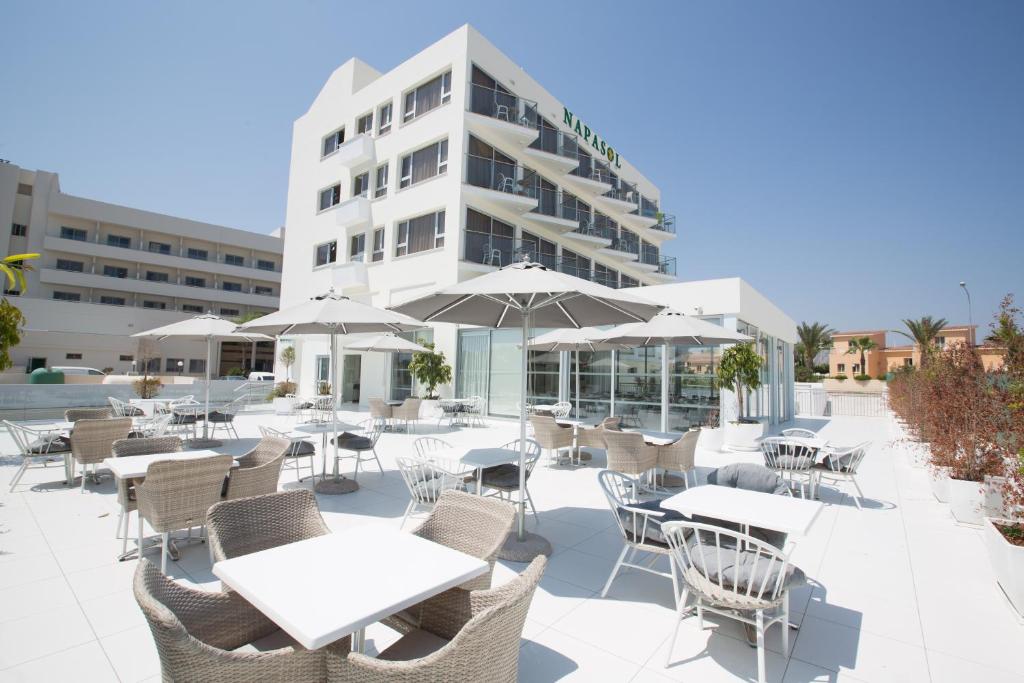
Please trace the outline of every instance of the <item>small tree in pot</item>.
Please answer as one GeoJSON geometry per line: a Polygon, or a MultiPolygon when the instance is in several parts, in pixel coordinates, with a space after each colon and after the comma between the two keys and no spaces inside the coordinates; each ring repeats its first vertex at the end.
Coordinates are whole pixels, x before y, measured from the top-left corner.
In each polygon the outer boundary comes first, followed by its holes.
{"type": "Polygon", "coordinates": [[[428,400],[433,400],[439,398],[436,392],[438,385],[451,383],[452,377],[452,367],[445,362],[444,352],[434,352],[434,343],[426,343],[422,345],[431,350],[427,352],[415,352],[408,368],[413,377],[421,384],[426,386],[428,400]]]}
{"type": "Polygon", "coordinates": [[[744,390],[757,390],[761,385],[760,370],[765,360],[755,351],[753,342],[749,342],[732,346],[723,353],[718,366],[716,381],[718,388],[734,392],[738,402],[738,409],[737,422],[744,423],[756,423],[757,421],[744,418],[744,390]]]}

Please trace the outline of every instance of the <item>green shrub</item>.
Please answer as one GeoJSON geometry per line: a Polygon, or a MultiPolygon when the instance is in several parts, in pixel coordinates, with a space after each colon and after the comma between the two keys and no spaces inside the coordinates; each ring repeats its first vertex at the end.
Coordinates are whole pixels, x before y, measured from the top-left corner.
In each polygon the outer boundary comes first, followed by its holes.
{"type": "Polygon", "coordinates": [[[879,375],[874,379],[876,379],[882,381],[888,381],[888,373],[883,373],[879,375]]]}
{"type": "Polygon", "coordinates": [[[332,388],[330,383],[326,381],[319,381],[317,388],[318,395],[324,396],[332,394],[332,388]]]}
{"type": "Polygon", "coordinates": [[[227,376],[235,377],[236,376],[240,377],[244,376],[244,371],[238,367],[228,369],[227,376]]]}
{"type": "Polygon", "coordinates": [[[156,397],[160,390],[163,386],[157,377],[144,377],[137,380],[133,383],[134,390],[139,397],[143,399],[150,399],[156,397]]]}
{"type": "Polygon", "coordinates": [[[843,381],[847,379],[847,375],[843,374],[840,373],[833,376],[833,379],[840,381],[843,381]]]}
{"type": "Polygon", "coordinates": [[[858,381],[868,381],[872,379],[870,375],[866,374],[857,374],[859,375],[855,375],[854,379],[858,381]]]}
{"type": "Polygon", "coordinates": [[[290,394],[296,394],[296,383],[288,381],[284,381],[276,384],[270,393],[268,399],[283,398],[290,394]]]}

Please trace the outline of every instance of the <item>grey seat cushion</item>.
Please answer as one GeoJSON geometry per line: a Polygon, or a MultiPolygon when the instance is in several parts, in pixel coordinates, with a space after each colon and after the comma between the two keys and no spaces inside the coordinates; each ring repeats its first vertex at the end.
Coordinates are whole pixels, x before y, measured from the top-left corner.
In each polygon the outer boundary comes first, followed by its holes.
{"type": "Polygon", "coordinates": [[[218,411],[211,411],[206,417],[207,421],[218,423],[232,422],[234,418],[233,414],[222,413],[218,411]]]}
{"type": "MultiPolygon", "coordinates": [[[[337,444],[339,448],[350,450],[369,450],[373,448],[373,442],[367,438],[362,436],[351,434],[346,432],[338,436],[337,444]]],[[[333,446],[334,439],[331,439],[330,441],[333,446]]]]}
{"type": "Polygon", "coordinates": [[[40,438],[31,443],[29,447],[29,451],[34,454],[57,454],[70,451],[70,441],[67,437],[59,436],[53,439],[40,438]]]}
{"type": "Polygon", "coordinates": [[[686,519],[681,513],[661,507],[660,500],[652,500],[630,505],[630,507],[663,513],[659,516],[646,516],[620,507],[617,512],[627,534],[633,542],[646,543],[667,547],[667,540],[662,530],[662,525],[667,522],[682,521],[686,519]]]}
{"type": "Polygon", "coordinates": [[[196,415],[174,413],[170,424],[176,425],[191,424],[195,424],[198,419],[196,415]]]}
{"type": "Polygon", "coordinates": [[[707,480],[709,484],[775,494],[785,494],[788,490],[788,485],[774,471],[767,467],[752,463],[734,463],[719,468],[709,473],[707,480]]]}
{"type": "MultiPolygon", "coordinates": [[[[519,482],[519,469],[518,465],[510,464],[505,464],[483,469],[482,476],[482,484],[486,486],[506,488],[518,488],[519,482]]],[[[529,478],[529,472],[525,477],[529,478]]]]}
{"type": "Polygon", "coordinates": [[[850,466],[857,451],[852,452],[841,456],[832,455],[828,455],[821,464],[815,466],[816,469],[822,469],[830,471],[851,472],[850,466]]]}
{"type": "Polygon", "coordinates": [[[314,455],[316,451],[315,446],[312,442],[303,440],[293,444],[287,455],[291,457],[314,455]]]}
{"type": "MultiPolygon", "coordinates": [[[[708,532],[702,532],[703,543],[699,546],[696,536],[691,537],[688,544],[693,565],[713,583],[718,584],[720,573],[722,583],[730,587],[735,586],[745,593],[752,578],[753,582],[752,594],[756,594],[764,584],[765,594],[769,594],[779,577],[781,563],[769,560],[764,554],[747,549],[736,553],[735,545],[723,539],[721,550],[714,545],[714,540],[708,532]]],[[[806,576],[801,569],[793,565],[787,565],[782,581],[783,588],[789,589],[806,584],[806,576]]]]}
{"type": "Polygon", "coordinates": [[[390,661],[408,661],[423,658],[443,648],[449,641],[422,629],[415,629],[405,635],[378,655],[378,659],[390,661]]]}

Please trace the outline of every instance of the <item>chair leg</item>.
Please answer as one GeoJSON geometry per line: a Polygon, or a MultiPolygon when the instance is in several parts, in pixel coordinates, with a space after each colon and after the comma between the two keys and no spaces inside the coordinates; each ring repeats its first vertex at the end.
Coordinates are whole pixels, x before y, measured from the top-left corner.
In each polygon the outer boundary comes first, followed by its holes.
{"type": "Polygon", "coordinates": [[[138,522],[138,541],[137,551],[138,559],[142,559],[144,543],[144,537],[143,532],[144,526],[143,519],[141,516],[141,512],[137,512],[138,522]]]}
{"type": "Polygon", "coordinates": [[[11,481],[9,492],[13,492],[16,486],[20,480],[27,468],[28,467],[29,459],[28,457],[24,457],[21,465],[14,476],[11,481]]]}
{"type": "Polygon", "coordinates": [[[630,547],[629,545],[625,545],[610,574],[602,591],[601,596],[602,598],[606,597],[608,590],[609,590],[630,547]]]}
{"type": "Polygon", "coordinates": [[[117,522],[115,538],[119,538],[122,530],[124,526],[125,515],[125,511],[123,507],[120,510],[117,522]]]}
{"type": "Polygon", "coordinates": [[[402,519],[399,530],[401,530],[406,522],[409,515],[413,508],[415,504],[415,500],[410,500],[409,504],[408,504],[402,519]]]}
{"type": "Polygon", "coordinates": [[[850,477],[850,480],[853,484],[859,496],[855,498],[855,501],[859,510],[863,510],[861,501],[864,497],[864,495],[860,488],[858,483],[855,477],[850,477]]]}
{"type": "Polygon", "coordinates": [[[672,581],[673,597],[677,608],[678,608],[680,599],[678,581],[676,571],[676,566],[674,556],[670,554],[669,556],[670,572],[672,581]]]}
{"type": "MultiPolygon", "coordinates": [[[[130,516],[130,512],[121,511],[124,518],[124,523],[122,536],[123,540],[122,551],[122,556],[127,554],[127,548],[130,516]]],[[[139,551],[141,558],[141,545],[139,551]]]]}
{"type": "Polygon", "coordinates": [[[688,596],[688,590],[684,587],[682,595],[678,597],[676,612],[676,621],[667,651],[665,665],[666,669],[671,663],[671,658],[674,647],[683,618],[683,614],[688,596]]]}
{"type": "MultiPolygon", "coordinates": [[[[758,679],[759,683],[765,683],[766,677],[764,631],[764,617],[763,610],[757,610],[756,615],[756,633],[757,647],[758,669],[758,679]]],[[[788,630],[788,623],[782,626],[788,630]]]]}
{"type": "Polygon", "coordinates": [[[782,647],[784,655],[788,660],[789,654],[789,628],[790,620],[789,597],[789,593],[787,590],[782,600],[783,614],[783,619],[780,624],[782,631],[782,647]]]}
{"type": "Polygon", "coordinates": [[[87,474],[87,465],[83,463],[82,468],[82,476],[80,490],[80,494],[84,494],[87,474]]]}
{"type": "Polygon", "coordinates": [[[166,575],[166,567],[168,552],[169,532],[163,532],[161,535],[162,539],[161,548],[161,572],[166,575]]]}
{"type": "Polygon", "coordinates": [[[384,474],[383,470],[382,465],[376,452],[375,448],[373,448],[371,452],[372,452],[377,464],[381,474],[384,474]]]}

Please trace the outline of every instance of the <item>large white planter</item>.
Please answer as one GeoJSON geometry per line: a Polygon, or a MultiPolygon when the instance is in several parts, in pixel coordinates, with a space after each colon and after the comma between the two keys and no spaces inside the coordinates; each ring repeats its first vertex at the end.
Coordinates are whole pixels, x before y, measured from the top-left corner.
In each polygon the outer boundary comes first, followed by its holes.
{"type": "Polygon", "coordinates": [[[996,527],[996,524],[1008,523],[1005,519],[983,517],[983,539],[997,582],[1020,618],[1024,618],[1024,547],[1014,545],[1008,541],[996,527]]]}
{"type": "Polygon", "coordinates": [[[948,503],[950,494],[949,487],[949,478],[947,468],[932,468],[929,472],[932,493],[940,503],[948,503]]]}
{"type": "Polygon", "coordinates": [[[727,421],[724,426],[724,440],[726,448],[733,450],[750,451],[757,451],[760,446],[759,440],[763,437],[765,427],[763,423],[742,423],[731,421],[727,421]]]}
{"type": "Polygon", "coordinates": [[[272,401],[273,412],[277,415],[288,415],[292,413],[296,399],[292,398],[276,397],[272,401]]]}
{"type": "Polygon", "coordinates": [[[419,417],[424,420],[437,420],[441,417],[442,412],[439,406],[439,401],[431,399],[423,399],[420,404],[419,417]]]}
{"type": "Polygon", "coordinates": [[[701,427],[698,446],[704,449],[716,452],[721,452],[724,442],[724,427],[701,427]]]}

